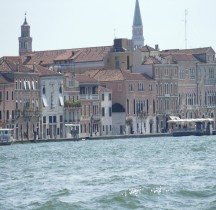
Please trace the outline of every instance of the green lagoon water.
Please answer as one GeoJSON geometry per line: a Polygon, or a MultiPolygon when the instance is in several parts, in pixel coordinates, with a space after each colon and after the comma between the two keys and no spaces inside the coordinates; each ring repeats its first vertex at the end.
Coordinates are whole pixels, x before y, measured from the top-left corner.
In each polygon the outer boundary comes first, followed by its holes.
{"type": "Polygon", "coordinates": [[[166,210],[174,210],[178,209],[195,210],[216,210],[216,136],[208,136],[200,137],[190,136],[192,137],[127,139],[104,140],[90,141],[51,143],[21,144],[0,147],[0,210],[94,210],[98,209],[119,210],[135,209],[166,210]]]}

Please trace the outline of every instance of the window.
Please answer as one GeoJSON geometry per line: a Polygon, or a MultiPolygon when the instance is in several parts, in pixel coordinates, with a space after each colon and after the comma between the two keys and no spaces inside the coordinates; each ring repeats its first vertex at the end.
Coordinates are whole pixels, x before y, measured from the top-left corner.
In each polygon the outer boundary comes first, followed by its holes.
{"type": "Polygon", "coordinates": [[[7,90],[6,95],[6,100],[10,99],[9,98],[9,94],[7,90]]]}
{"type": "Polygon", "coordinates": [[[60,122],[63,122],[63,117],[64,116],[60,115],[60,122]]]}
{"type": "Polygon", "coordinates": [[[133,91],[134,90],[133,83],[129,83],[129,91],[133,91]]]}
{"type": "Polygon", "coordinates": [[[110,102],[112,100],[112,96],[110,92],[109,94],[109,98],[110,102]]]}
{"type": "Polygon", "coordinates": [[[59,89],[59,93],[62,93],[62,86],[60,86],[59,89]]]}
{"type": "Polygon", "coordinates": [[[105,114],[105,109],[106,108],[102,107],[102,115],[104,118],[105,114]]]}
{"type": "Polygon", "coordinates": [[[2,111],[0,109],[0,120],[2,120],[2,111]]]}
{"type": "Polygon", "coordinates": [[[102,101],[104,101],[104,94],[102,94],[102,101]]]}
{"type": "Polygon", "coordinates": [[[15,84],[16,82],[16,91],[18,88],[18,81],[16,80],[15,84]]]}
{"type": "Polygon", "coordinates": [[[56,116],[53,116],[53,123],[54,123],[58,122],[56,120],[56,116]]]}
{"type": "Polygon", "coordinates": [[[115,56],[115,69],[119,69],[120,67],[119,57],[117,56],[115,56]]]}
{"type": "Polygon", "coordinates": [[[185,70],[184,69],[180,69],[180,79],[185,79],[185,70]]]}
{"type": "Polygon", "coordinates": [[[112,114],[112,109],[113,108],[109,107],[109,115],[111,118],[112,114]]]}
{"type": "Polygon", "coordinates": [[[112,131],[112,126],[110,124],[110,131],[112,131]]]}
{"type": "Polygon", "coordinates": [[[12,100],[14,100],[14,94],[12,90],[12,100]]]}
{"type": "Polygon", "coordinates": [[[142,83],[138,83],[138,91],[143,91],[144,89],[144,84],[142,83]]]}
{"type": "Polygon", "coordinates": [[[38,81],[36,81],[36,91],[38,88],[38,81]]]}
{"type": "Polygon", "coordinates": [[[0,90],[0,101],[2,101],[2,92],[0,90]]]}
{"type": "Polygon", "coordinates": [[[73,87],[73,81],[71,81],[73,80],[69,81],[69,86],[72,87],[73,87]]]}
{"type": "Polygon", "coordinates": [[[42,92],[45,96],[46,90],[45,92],[45,87],[43,87],[42,92]]]}
{"type": "Polygon", "coordinates": [[[196,69],[192,68],[189,70],[190,74],[190,79],[195,79],[195,70],[196,69]]]}
{"type": "Polygon", "coordinates": [[[49,123],[52,123],[52,116],[49,116],[49,123]]]}
{"type": "Polygon", "coordinates": [[[7,110],[6,114],[7,112],[7,120],[9,120],[9,110],[7,110]]]}

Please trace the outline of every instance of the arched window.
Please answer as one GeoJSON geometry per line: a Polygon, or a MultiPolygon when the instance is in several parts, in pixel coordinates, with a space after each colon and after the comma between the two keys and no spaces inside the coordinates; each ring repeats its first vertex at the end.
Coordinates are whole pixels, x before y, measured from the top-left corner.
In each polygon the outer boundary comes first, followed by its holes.
{"type": "Polygon", "coordinates": [[[42,92],[45,96],[46,91],[45,88],[46,87],[43,87],[42,92]]]}

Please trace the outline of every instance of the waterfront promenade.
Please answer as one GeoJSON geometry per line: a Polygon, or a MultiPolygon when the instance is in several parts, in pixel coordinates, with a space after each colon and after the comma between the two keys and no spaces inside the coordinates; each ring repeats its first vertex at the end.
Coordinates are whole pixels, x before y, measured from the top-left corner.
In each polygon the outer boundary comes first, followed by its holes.
{"type": "Polygon", "coordinates": [[[13,144],[18,144],[35,143],[53,142],[68,142],[73,141],[92,140],[105,140],[122,139],[139,138],[149,138],[166,137],[170,137],[173,135],[170,133],[158,133],[156,134],[136,134],[122,135],[118,135],[100,136],[95,136],[84,138],[74,139],[70,138],[52,139],[47,139],[29,140],[18,140],[13,142],[13,144]]]}

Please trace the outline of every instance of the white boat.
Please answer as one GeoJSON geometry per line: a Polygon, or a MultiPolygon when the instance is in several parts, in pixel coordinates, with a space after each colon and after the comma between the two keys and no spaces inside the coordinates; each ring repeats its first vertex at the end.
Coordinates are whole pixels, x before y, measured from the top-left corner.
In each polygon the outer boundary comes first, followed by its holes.
{"type": "Polygon", "coordinates": [[[12,129],[4,128],[0,128],[0,143],[1,147],[3,145],[9,145],[13,142],[12,129]]]}

